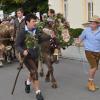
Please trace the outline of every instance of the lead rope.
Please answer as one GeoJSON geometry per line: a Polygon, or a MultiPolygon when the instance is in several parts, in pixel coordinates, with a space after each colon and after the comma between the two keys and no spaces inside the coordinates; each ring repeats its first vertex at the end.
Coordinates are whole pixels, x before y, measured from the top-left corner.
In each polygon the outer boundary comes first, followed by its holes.
{"type": "Polygon", "coordinates": [[[80,60],[82,63],[83,72],[86,74],[88,74],[88,68],[85,63],[84,59],[82,55],[81,48],[76,46],[77,49],[80,56],[80,60]]]}

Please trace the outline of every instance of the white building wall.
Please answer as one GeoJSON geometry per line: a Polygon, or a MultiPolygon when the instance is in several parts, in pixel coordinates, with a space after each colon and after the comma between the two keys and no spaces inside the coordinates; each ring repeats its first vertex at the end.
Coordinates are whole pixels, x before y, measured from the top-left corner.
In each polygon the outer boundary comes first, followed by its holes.
{"type": "Polygon", "coordinates": [[[94,15],[96,15],[100,16],[100,0],[93,0],[94,4],[94,15]]]}
{"type": "Polygon", "coordinates": [[[62,12],[63,6],[63,2],[62,1],[64,0],[49,0],[49,9],[54,9],[56,13],[62,13],[63,15],[63,10],[62,12]]]}
{"type": "MultiPolygon", "coordinates": [[[[75,28],[82,27],[84,27],[82,25],[83,23],[88,21],[88,1],[93,1],[94,5],[93,3],[93,14],[96,15],[100,16],[100,0],[66,0],[66,2],[68,2],[67,8],[66,12],[67,10],[67,19],[69,22],[71,27],[75,28]]],[[[57,14],[58,12],[59,14],[59,12],[63,14],[64,14],[65,17],[65,12],[64,8],[65,10],[64,5],[64,0],[49,0],[49,4],[50,4],[49,8],[51,8],[55,10],[57,14]]]]}
{"type": "MultiPolygon", "coordinates": [[[[70,23],[70,26],[74,28],[78,27],[82,27],[82,25],[81,25],[83,22],[83,9],[82,0],[68,0],[68,4],[67,7],[68,5],[67,9],[68,13],[67,11],[67,18],[70,23]]],[[[49,9],[54,9],[56,13],[61,13],[65,15],[64,12],[64,0],[49,0],[49,9]]]]}
{"type": "Polygon", "coordinates": [[[82,27],[82,23],[84,22],[84,17],[83,4],[82,0],[68,0],[68,21],[70,22],[70,26],[74,28],[81,27],[82,27]]]}

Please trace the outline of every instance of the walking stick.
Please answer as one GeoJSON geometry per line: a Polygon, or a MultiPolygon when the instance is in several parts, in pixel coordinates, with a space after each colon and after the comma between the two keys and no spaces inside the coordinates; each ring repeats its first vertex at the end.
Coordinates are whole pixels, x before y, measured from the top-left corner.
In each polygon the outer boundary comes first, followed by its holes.
{"type": "Polygon", "coordinates": [[[16,78],[14,82],[13,88],[11,94],[13,95],[16,85],[19,75],[23,67],[24,66],[21,66],[18,71],[16,78]]]}
{"type": "Polygon", "coordinates": [[[13,95],[16,85],[19,75],[23,67],[23,62],[25,58],[21,57],[20,53],[18,54],[19,56],[18,55],[20,63],[20,69],[19,67],[18,72],[15,80],[11,94],[13,95]]]}

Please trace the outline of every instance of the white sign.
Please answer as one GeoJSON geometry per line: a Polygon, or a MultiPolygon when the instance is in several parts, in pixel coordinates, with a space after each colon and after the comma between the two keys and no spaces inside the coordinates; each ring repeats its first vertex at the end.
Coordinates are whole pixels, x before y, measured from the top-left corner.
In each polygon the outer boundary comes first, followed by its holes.
{"type": "Polygon", "coordinates": [[[0,10],[0,19],[3,20],[4,16],[3,10],[0,10]]]}
{"type": "Polygon", "coordinates": [[[40,20],[40,12],[37,12],[36,15],[40,20]]]}
{"type": "Polygon", "coordinates": [[[8,16],[11,17],[15,16],[15,12],[13,12],[8,16]]]}

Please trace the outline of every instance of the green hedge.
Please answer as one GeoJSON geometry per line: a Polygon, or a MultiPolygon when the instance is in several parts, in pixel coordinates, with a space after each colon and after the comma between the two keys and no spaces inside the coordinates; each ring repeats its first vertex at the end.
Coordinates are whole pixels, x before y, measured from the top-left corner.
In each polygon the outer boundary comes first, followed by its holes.
{"type": "Polygon", "coordinates": [[[62,32],[58,31],[57,38],[59,42],[61,47],[64,48],[71,46],[74,42],[74,38],[78,38],[81,33],[82,33],[83,29],[81,28],[75,28],[77,29],[70,28],[69,31],[71,37],[69,41],[68,42],[64,42],[63,37],[62,39],[61,33],[62,32]]]}
{"type": "Polygon", "coordinates": [[[82,32],[84,30],[81,28],[75,28],[77,29],[70,28],[69,31],[70,35],[74,38],[78,38],[82,32]]]}

